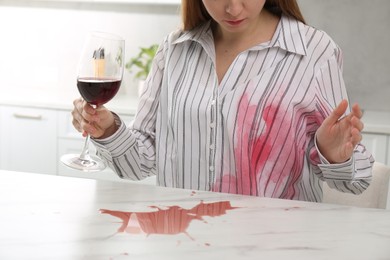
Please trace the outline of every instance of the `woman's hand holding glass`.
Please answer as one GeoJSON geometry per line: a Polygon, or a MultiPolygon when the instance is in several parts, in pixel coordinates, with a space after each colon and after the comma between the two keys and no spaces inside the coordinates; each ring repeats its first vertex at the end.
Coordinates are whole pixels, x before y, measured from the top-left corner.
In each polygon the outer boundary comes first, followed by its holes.
{"type": "Polygon", "coordinates": [[[73,120],[72,122],[74,126],[78,131],[82,132],[85,138],[88,134],[93,138],[102,139],[110,136],[116,132],[117,128],[115,122],[114,115],[108,109],[103,106],[96,108],[92,106],[85,101],[81,98],[74,100],[74,108],[72,112],[73,120]]]}

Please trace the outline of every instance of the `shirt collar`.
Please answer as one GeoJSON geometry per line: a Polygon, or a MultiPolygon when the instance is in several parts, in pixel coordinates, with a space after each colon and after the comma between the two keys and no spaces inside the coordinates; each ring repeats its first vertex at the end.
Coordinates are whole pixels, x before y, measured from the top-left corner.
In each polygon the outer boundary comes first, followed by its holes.
{"type": "MultiPolygon", "coordinates": [[[[274,47],[278,47],[287,51],[293,53],[306,56],[307,52],[307,44],[304,30],[305,26],[304,24],[295,19],[282,15],[276,30],[272,39],[267,43],[263,43],[253,47],[251,50],[258,50],[266,48],[274,47]]],[[[206,51],[215,52],[209,48],[214,48],[213,37],[211,26],[211,22],[210,21],[192,30],[188,31],[184,31],[180,37],[173,42],[173,44],[184,42],[190,40],[200,43],[206,51]]]]}
{"type": "Polygon", "coordinates": [[[197,42],[202,45],[203,48],[208,52],[213,53],[214,51],[214,40],[212,31],[211,26],[211,21],[209,21],[197,27],[192,30],[187,31],[183,31],[181,35],[172,43],[174,44],[181,43],[187,41],[193,41],[197,42]]]}
{"type": "Polygon", "coordinates": [[[307,56],[307,43],[305,35],[305,24],[293,18],[288,17],[283,15],[281,18],[273,37],[270,42],[270,47],[279,47],[289,52],[295,53],[297,54],[307,56]]]}

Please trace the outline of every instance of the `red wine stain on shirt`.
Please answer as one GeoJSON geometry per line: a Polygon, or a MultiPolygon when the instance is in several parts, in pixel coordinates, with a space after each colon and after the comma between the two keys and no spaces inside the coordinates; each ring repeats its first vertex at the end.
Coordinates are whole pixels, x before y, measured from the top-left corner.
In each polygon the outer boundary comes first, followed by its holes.
{"type": "MultiPolygon", "coordinates": [[[[259,104],[252,104],[250,98],[247,94],[243,94],[238,105],[237,119],[234,131],[235,141],[234,145],[235,169],[224,171],[222,176],[217,177],[213,190],[222,192],[290,199],[298,197],[298,186],[302,175],[306,150],[315,131],[324,119],[321,114],[314,109],[305,109],[298,107],[291,108],[283,103],[283,93],[286,89],[281,87],[280,91],[271,102],[264,104],[264,110],[260,109],[259,104]],[[293,113],[289,109],[297,110],[293,113]]],[[[310,160],[315,162],[318,156],[312,149],[310,153],[310,160]]]]}
{"type": "Polygon", "coordinates": [[[207,216],[212,217],[217,217],[226,214],[227,210],[231,210],[236,209],[236,207],[232,207],[229,201],[225,201],[210,203],[203,203],[203,200],[201,203],[190,209],[185,209],[178,206],[171,206],[166,209],[162,209],[156,206],[152,206],[150,207],[158,210],[151,212],[135,212],[117,211],[105,209],[100,209],[101,213],[110,215],[118,218],[122,220],[122,223],[116,232],[125,233],[123,232],[134,234],[144,233],[148,235],[155,234],[173,235],[183,233],[192,239],[186,231],[192,220],[200,220],[204,221],[203,217],[207,216]]]}

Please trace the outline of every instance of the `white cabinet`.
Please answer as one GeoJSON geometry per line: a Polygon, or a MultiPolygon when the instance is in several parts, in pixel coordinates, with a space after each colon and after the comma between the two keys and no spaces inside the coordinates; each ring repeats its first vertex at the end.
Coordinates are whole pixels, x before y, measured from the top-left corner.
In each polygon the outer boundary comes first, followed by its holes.
{"type": "Polygon", "coordinates": [[[381,134],[367,133],[363,133],[363,138],[362,143],[365,145],[366,149],[372,153],[375,159],[375,161],[383,163],[389,166],[390,162],[390,135],[381,134]]]}
{"type": "MultiPolygon", "coordinates": [[[[385,164],[389,166],[390,164],[390,134],[365,133],[363,133],[363,138],[362,142],[366,147],[373,155],[376,162],[380,162],[385,164]]],[[[390,188],[388,192],[388,193],[386,209],[390,209],[390,188]]]]}
{"type": "Polygon", "coordinates": [[[3,106],[1,109],[1,132],[0,165],[2,169],[18,171],[35,172],[49,174],[56,174],[57,163],[56,162],[57,157],[56,138],[57,134],[56,129],[57,111],[53,110],[32,108],[27,108],[15,106],[3,106]]]}
{"type": "Polygon", "coordinates": [[[364,111],[363,122],[364,122],[363,139],[363,144],[365,144],[368,150],[372,152],[374,157],[376,161],[383,163],[390,166],[390,111],[372,111],[368,110],[364,111]]]}
{"type": "MultiPolygon", "coordinates": [[[[0,107],[0,169],[29,172],[33,172],[57,175],[115,181],[130,181],[119,178],[112,170],[108,168],[101,172],[91,173],[87,173],[69,168],[64,165],[60,162],[60,158],[63,154],[72,153],[80,153],[83,147],[85,140],[80,133],[75,130],[71,122],[72,119],[70,110],[48,109],[43,109],[30,107],[12,106],[4,105],[0,107]]],[[[128,124],[134,117],[127,114],[119,116],[128,124]]],[[[145,184],[155,184],[155,178],[150,178],[137,182],[145,184]]],[[[89,147],[92,154],[96,151],[91,143],[89,147]]]]}

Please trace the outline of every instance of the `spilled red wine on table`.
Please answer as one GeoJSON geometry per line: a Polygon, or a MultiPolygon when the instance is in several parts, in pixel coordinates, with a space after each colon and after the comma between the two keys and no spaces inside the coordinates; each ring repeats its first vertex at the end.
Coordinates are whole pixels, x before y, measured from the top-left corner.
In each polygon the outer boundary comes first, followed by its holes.
{"type": "Polygon", "coordinates": [[[105,78],[91,78],[87,77],[85,78],[78,78],[77,82],[77,86],[80,93],[84,99],[86,101],[91,104],[98,106],[106,103],[114,97],[118,91],[121,84],[121,79],[105,78]]]}

